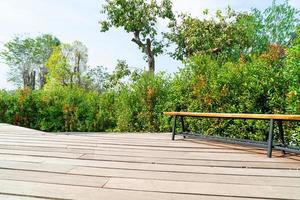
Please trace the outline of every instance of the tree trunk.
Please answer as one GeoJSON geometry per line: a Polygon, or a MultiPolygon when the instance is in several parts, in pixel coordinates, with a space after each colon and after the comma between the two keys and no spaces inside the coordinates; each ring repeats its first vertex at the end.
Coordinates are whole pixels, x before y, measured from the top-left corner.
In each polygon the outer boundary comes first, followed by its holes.
{"type": "Polygon", "coordinates": [[[148,61],[148,66],[149,72],[154,73],[155,71],[155,60],[151,47],[151,41],[148,37],[146,44],[146,53],[148,57],[147,63],[148,61]]]}
{"type": "Polygon", "coordinates": [[[30,88],[33,90],[35,90],[35,82],[36,72],[34,71],[32,71],[30,75],[30,88]]]}
{"type": "Polygon", "coordinates": [[[80,67],[81,55],[79,54],[76,56],[78,57],[77,60],[76,73],[78,81],[78,85],[81,85],[81,80],[80,71],[80,67]]]}
{"type": "Polygon", "coordinates": [[[48,72],[47,68],[44,66],[43,66],[40,71],[39,76],[39,85],[40,89],[44,89],[43,88],[46,83],[46,77],[48,73],[48,72]]]}
{"type": "Polygon", "coordinates": [[[23,73],[23,86],[24,88],[27,87],[31,88],[33,91],[35,88],[35,82],[36,72],[34,71],[30,72],[27,70],[26,69],[23,73]]]}
{"type": "Polygon", "coordinates": [[[155,59],[153,55],[148,55],[148,64],[149,72],[154,73],[155,71],[155,59]]]}
{"type": "Polygon", "coordinates": [[[154,73],[155,71],[155,57],[152,48],[151,40],[148,38],[144,44],[139,37],[140,31],[135,31],[134,33],[134,37],[131,41],[135,43],[143,50],[141,51],[147,55],[147,59],[148,67],[150,73],[154,73]]]}
{"type": "Polygon", "coordinates": [[[29,83],[28,79],[29,81],[28,75],[29,77],[28,72],[26,69],[24,72],[23,70],[23,88],[28,87],[29,86],[28,81],[29,83]]]}

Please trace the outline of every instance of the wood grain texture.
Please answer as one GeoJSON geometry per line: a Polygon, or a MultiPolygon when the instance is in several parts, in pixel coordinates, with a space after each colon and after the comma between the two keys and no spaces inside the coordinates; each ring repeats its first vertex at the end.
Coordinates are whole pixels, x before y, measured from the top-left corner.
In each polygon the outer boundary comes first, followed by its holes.
{"type": "Polygon", "coordinates": [[[263,149],[253,148],[208,141],[201,141],[194,139],[170,141],[170,134],[140,134],[124,133],[120,134],[88,133],[51,134],[4,124],[0,124],[0,199],[18,199],[22,200],[39,199],[83,199],[91,200],[96,199],[129,200],[154,200],[158,199],[171,200],[228,200],[273,199],[277,200],[288,199],[300,199],[300,159],[298,155],[288,154],[284,156],[278,151],[274,151],[274,157],[270,159],[266,158],[263,149]]]}

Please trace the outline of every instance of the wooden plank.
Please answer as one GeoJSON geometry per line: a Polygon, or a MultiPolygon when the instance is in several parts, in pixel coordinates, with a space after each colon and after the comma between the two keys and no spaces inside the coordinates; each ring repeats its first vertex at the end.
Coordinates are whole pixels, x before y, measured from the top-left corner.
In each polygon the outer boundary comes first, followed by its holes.
{"type": "Polygon", "coordinates": [[[198,182],[223,183],[232,184],[257,185],[266,185],[283,186],[300,187],[300,177],[277,177],[255,176],[240,175],[226,174],[198,174],[192,173],[174,172],[152,171],[137,170],[123,169],[99,168],[83,167],[77,167],[67,173],[74,174],[79,174],[83,175],[107,177],[124,178],[150,179],[153,180],[170,180],[175,181],[198,182]]]}
{"type": "MultiPolygon", "coordinates": [[[[122,145],[106,144],[102,145],[102,144],[99,146],[98,144],[97,147],[101,147],[105,146],[106,147],[121,147],[127,149],[146,149],[155,151],[156,150],[174,151],[183,152],[198,152],[203,150],[201,149],[194,148],[168,147],[152,146],[134,145],[122,145]]],[[[42,142],[38,141],[32,142],[26,142],[20,141],[14,142],[14,140],[10,141],[0,141],[0,144],[9,145],[13,145],[34,146],[45,146],[70,148],[77,147],[86,147],[90,148],[90,146],[88,145],[80,145],[76,143],[62,143],[58,145],[54,142],[42,142]]],[[[247,156],[249,157],[250,161],[257,161],[262,160],[268,162],[272,162],[277,160],[275,159],[277,158],[267,159],[267,161],[263,155],[253,155],[255,154],[247,156]]],[[[227,160],[230,159],[221,155],[215,155],[220,158],[216,158],[214,159],[219,159],[226,158],[227,160]]],[[[237,156],[239,161],[242,158],[245,162],[246,158],[247,157],[241,156],[237,156]]],[[[288,162],[288,160],[282,160],[281,158],[281,162],[288,162]]],[[[210,156],[204,156],[203,159],[208,157],[210,156]]],[[[209,158],[213,158],[215,157],[211,157],[209,158]]]]}
{"type": "Polygon", "coordinates": [[[1,136],[0,139],[1,142],[11,142],[13,141],[25,143],[27,142],[34,143],[56,143],[60,144],[62,143],[72,145],[77,145],[75,144],[82,145],[88,145],[90,146],[110,144],[111,145],[118,145],[139,146],[160,147],[180,148],[197,149],[203,147],[208,147],[208,145],[206,144],[197,144],[197,145],[192,143],[190,144],[182,141],[170,142],[171,141],[162,143],[158,142],[154,143],[155,142],[139,141],[130,141],[128,142],[119,140],[119,141],[102,140],[92,141],[90,142],[86,140],[82,141],[85,138],[79,138],[76,140],[70,140],[63,138],[57,137],[48,139],[41,137],[43,138],[37,138],[39,137],[31,136],[34,138],[27,138],[29,137],[24,138],[7,136],[5,137],[1,136]]]}
{"type": "MultiPolygon", "coordinates": [[[[254,150],[250,150],[252,148],[246,147],[248,148],[242,147],[235,147],[236,149],[240,148],[244,150],[247,149],[248,150],[249,149],[249,151],[248,151],[238,151],[242,153],[242,152],[246,154],[247,153],[251,152],[252,151],[253,154],[253,151],[256,152],[258,151],[254,150]]],[[[219,147],[223,147],[219,145],[222,145],[220,144],[217,145],[219,146],[213,145],[217,147],[216,148],[222,149],[219,147]]],[[[277,154],[273,155],[276,157],[277,156],[282,156],[280,154],[276,155],[277,154]]],[[[262,153],[265,154],[264,150],[262,153]]],[[[140,145],[138,146],[142,146],[144,145],[140,145]]],[[[202,147],[201,151],[203,149],[202,147]]],[[[62,142],[64,141],[59,141],[62,142]]],[[[127,144],[130,145],[132,144],[127,144]]],[[[176,145],[178,144],[173,144],[176,145]]],[[[196,145],[198,144],[193,144],[196,145]]],[[[232,144],[231,147],[233,146],[232,144]]],[[[211,144],[213,144],[212,142],[211,144]]],[[[124,145],[126,145],[125,143],[124,145]]],[[[136,146],[135,144],[134,146],[136,146]]],[[[146,144],[145,146],[147,146],[146,144]]],[[[208,144],[207,146],[209,146],[208,144]]],[[[228,145],[227,146],[228,148],[228,145]]],[[[229,147],[230,149],[230,146],[229,147]]]]}
{"type": "Polygon", "coordinates": [[[9,149],[1,149],[0,155],[1,154],[25,155],[43,156],[48,157],[57,157],[74,158],[78,158],[82,156],[84,154],[80,153],[58,152],[52,152],[34,151],[23,150],[9,149]]]}
{"type": "MultiPolygon", "coordinates": [[[[265,162],[231,161],[225,161],[209,160],[201,159],[201,153],[197,154],[192,154],[179,152],[173,153],[168,153],[163,151],[159,152],[147,151],[122,150],[116,149],[85,149],[67,148],[69,149],[59,148],[48,148],[34,147],[6,146],[5,148],[12,150],[14,149],[21,150],[25,150],[31,152],[26,155],[8,155],[0,154],[0,160],[16,160],[36,162],[41,162],[45,160],[45,158],[36,156],[34,152],[39,152],[39,156],[43,151],[47,156],[47,152],[50,152],[55,155],[54,153],[57,152],[61,153],[70,152],[85,154],[100,156],[113,156],[117,158],[120,157],[133,157],[144,158],[148,162],[149,162],[148,158],[153,159],[159,159],[159,163],[169,164],[172,163],[186,165],[212,166],[234,167],[251,168],[255,168],[294,169],[300,169],[300,165],[299,162],[288,162],[284,163],[280,162],[265,162]]],[[[3,145],[0,149],[4,148],[3,145]]]]}
{"type": "Polygon", "coordinates": [[[53,169],[53,164],[51,168],[46,166],[49,164],[37,165],[38,164],[25,165],[22,163],[18,162],[11,168],[14,170],[0,169],[0,179],[22,180],[27,181],[31,180],[41,182],[46,181],[50,183],[65,184],[84,185],[91,186],[85,183],[87,181],[93,180],[93,176],[98,177],[112,177],[135,178],[166,180],[175,180],[198,182],[196,181],[205,182],[213,182],[230,183],[245,184],[268,185],[277,185],[300,186],[300,178],[282,177],[258,177],[242,175],[238,176],[231,174],[226,175],[210,174],[197,174],[193,173],[171,172],[139,170],[104,168],[78,167],[68,171],[58,171],[60,173],[68,174],[76,177],[71,177],[55,173],[57,170],[53,169]],[[81,182],[73,181],[77,179],[82,180],[81,182]],[[85,181],[83,175],[88,175],[85,181]],[[46,173],[41,171],[54,172],[52,173],[46,173]]]}
{"type": "Polygon", "coordinates": [[[23,162],[17,161],[0,161],[0,168],[5,169],[11,169],[26,170],[43,171],[48,172],[52,172],[65,173],[76,167],[71,165],[62,163],[59,164],[55,163],[46,163],[48,164],[42,163],[23,162]]]}
{"type": "Polygon", "coordinates": [[[202,195],[217,195],[235,197],[267,198],[274,199],[287,199],[299,200],[300,194],[299,187],[290,188],[292,187],[270,186],[261,186],[228,184],[205,183],[193,182],[167,181],[151,180],[133,179],[111,178],[108,182],[104,187],[106,188],[119,189],[131,190],[146,191],[165,192],[174,193],[195,194],[202,195]]]}
{"type": "Polygon", "coordinates": [[[66,185],[88,186],[89,187],[102,187],[108,180],[108,178],[102,177],[97,177],[81,175],[75,175],[63,173],[54,173],[44,172],[34,171],[18,170],[0,169],[0,179],[3,180],[29,181],[32,182],[48,183],[66,185]]]}
{"type": "MultiPolygon", "coordinates": [[[[41,156],[50,157],[73,158],[89,159],[100,160],[110,160],[121,161],[138,162],[142,162],[167,163],[167,161],[171,161],[169,163],[177,162],[170,159],[166,159],[168,160],[152,157],[145,158],[143,157],[122,157],[103,155],[88,154],[84,155],[80,153],[71,153],[49,152],[41,152],[22,150],[15,150],[5,149],[0,152],[0,154],[24,155],[41,156]]],[[[228,153],[224,158],[224,154],[210,153],[202,152],[198,152],[197,156],[202,159],[209,160],[209,159],[227,161],[266,161],[265,157],[263,155],[251,154],[242,154],[242,157],[240,153],[234,154],[236,153],[228,153]]],[[[197,161],[190,160],[192,161],[178,161],[177,165],[178,164],[186,164],[197,165],[197,161]]],[[[267,162],[274,162],[282,160],[281,158],[274,158],[266,160],[267,162]]]]}
{"type": "Polygon", "coordinates": [[[279,120],[300,121],[300,115],[296,115],[278,114],[255,114],[235,113],[208,113],[190,112],[164,112],[165,115],[174,116],[179,116],[198,117],[217,118],[222,118],[241,119],[251,119],[268,120],[272,119],[279,120]]]}
{"type": "MultiPolygon", "coordinates": [[[[241,175],[256,176],[260,176],[267,177],[265,176],[283,177],[300,178],[300,174],[298,170],[262,169],[240,168],[216,167],[192,166],[169,165],[155,164],[129,163],[103,161],[97,161],[98,167],[99,168],[122,169],[140,170],[149,171],[179,172],[178,173],[182,172],[200,174],[214,174],[241,175]]],[[[79,167],[72,168],[69,173],[74,173],[78,170],[80,171],[81,169],[86,167],[79,167]]],[[[75,164],[78,160],[74,161],[70,161],[70,164],[75,164]]],[[[91,164],[91,160],[87,163],[91,164]]],[[[87,170],[90,168],[87,166],[87,170]]],[[[48,163],[48,161],[45,162],[48,163]]]]}
{"type": "Polygon", "coordinates": [[[194,195],[180,194],[164,193],[154,192],[134,191],[111,189],[102,188],[86,187],[78,186],[60,185],[41,183],[28,182],[20,181],[0,180],[0,193],[32,196],[46,198],[66,199],[83,200],[97,200],[101,199],[118,200],[155,200],[159,199],[168,200],[227,200],[252,200],[247,198],[237,198],[222,196],[216,196],[194,195]]]}
{"type": "MultiPolygon", "coordinates": [[[[82,141],[86,143],[92,142],[91,143],[100,141],[119,142],[138,142],[154,144],[168,144],[170,145],[178,143],[182,145],[186,144],[182,142],[170,142],[169,138],[166,138],[166,140],[162,140],[158,139],[157,140],[153,139],[141,138],[121,137],[121,140],[116,137],[112,137],[108,136],[104,137],[92,137],[81,135],[71,134],[73,135],[67,135],[63,134],[59,135],[55,134],[51,135],[30,135],[10,134],[9,133],[5,134],[0,132],[0,137],[3,138],[21,138],[26,140],[30,140],[32,138],[28,138],[28,136],[35,136],[34,139],[48,140],[67,141],[79,141],[83,138],[86,140],[82,141]]],[[[170,134],[164,133],[168,136],[170,134]]],[[[111,135],[108,132],[107,135],[111,135]]]]}
{"type": "MultiPolygon", "coordinates": [[[[162,155],[162,154],[166,155],[170,155],[170,152],[162,151],[156,150],[158,151],[150,151],[146,149],[142,149],[138,150],[134,149],[126,149],[118,147],[113,148],[104,146],[91,147],[83,148],[79,147],[71,148],[62,148],[58,147],[54,148],[47,146],[40,146],[42,147],[34,146],[33,146],[11,145],[5,144],[0,145],[0,149],[9,149],[24,150],[39,151],[62,152],[75,153],[96,153],[94,154],[106,152],[113,153],[117,152],[122,153],[130,152],[131,153],[140,153],[144,156],[148,157],[147,153],[149,152],[153,152],[153,154],[162,155]]],[[[199,153],[200,156],[202,152],[213,153],[241,153],[239,154],[248,153],[254,153],[250,151],[248,151],[235,149],[225,148],[200,148],[202,149],[198,149],[200,154],[199,153]]],[[[191,156],[187,156],[187,153],[181,152],[174,152],[174,155],[179,155],[173,158],[181,158],[179,157],[186,158],[191,156]],[[184,157],[181,156],[184,155],[184,157]]]]}
{"type": "MultiPolygon", "coordinates": [[[[84,155],[84,157],[82,153],[70,153],[50,152],[39,152],[23,150],[18,150],[2,149],[0,153],[1,154],[5,154],[26,155],[32,155],[37,156],[54,157],[71,158],[75,158],[96,159],[116,160],[115,156],[108,156],[102,155],[88,154],[84,155]]],[[[216,153],[198,152],[198,156],[204,159],[207,158],[219,159],[223,159],[225,154],[226,156],[226,160],[239,161],[242,154],[238,153],[223,153],[221,152],[217,154],[216,153]]],[[[243,154],[243,160],[255,161],[259,161],[264,159],[253,154],[243,154]]],[[[127,159],[131,159],[134,161],[140,159],[136,157],[130,157],[127,159]]],[[[146,161],[148,160],[140,157],[141,162],[146,161]]],[[[273,161],[276,161],[276,158],[274,158],[273,161]]],[[[127,157],[122,158],[123,157],[119,158],[123,159],[127,157]]]]}
{"type": "MultiPolygon", "coordinates": [[[[202,161],[198,162],[197,160],[187,160],[173,159],[169,159],[150,157],[136,157],[122,156],[100,155],[90,154],[86,154],[82,156],[81,155],[80,159],[95,160],[101,160],[118,161],[127,162],[148,163],[167,164],[186,165],[190,165],[197,166],[201,165],[202,161]]],[[[230,161],[263,161],[263,159],[250,154],[226,154],[226,158],[224,154],[208,153],[202,152],[199,156],[200,158],[208,160],[209,159],[217,160],[230,161]]],[[[277,160],[272,160],[275,161],[277,160]]]]}
{"type": "Polygon", "coordinates": [[[0,199],[3,200],[49,200],[49,198],[41,198],[29,197],[25,196],[13,195],[4,194],[0,194],[0,199]]]}
{"type": "MultiPolygon", "coordinates": [[[[207,147],[207,145],[203,144],[204,145],[199,145],[191,144],[190,146],[186,143],[178,142],[160,143],[158,142],[154,144],[155,143],[140,142],[140,144],[135,141],[136,142],[126,142],[118,141],[120,142],[113,141],[109,141],[101,140],[94,142],[81,142],[80,144],[80,140],[74,141],[69,141],[64,139],[48,140],[38,139],[34,138],[32,139],[10,138],[7,139],[1,136],[0,141],[3,142],[14,142],[12,141],[23,143],[29,142],[32,143],[46,143],[55,144],[53,143],[62,144],[75,145],[84,146],[84,145],[88,146],[105,145],[105,144],[112,145],[118,145],[139,146],[160,147],[181,148],[195,149],[203,147],[207,147]]],[[[85,138],[81,138],[81,140],[83,139],[85,138]]]]}
{"type": "MultiPolygon", "coordinates": [[[[193,142],[192,144],[188,143],[185,143],[187,145],[195,145],[199,144],[197,150],[198,150],[200,145],[204,145],[203,144],[207,145],[208,150],[209,149],[213,149],[212,147],[215,147],[215,149],[223,149],[228,151],[229,149],[234,150],[244,150],[239,152],[250,153],[260,153],[265,154],[265,150],[261,150],[250,148],[252,147],[247,147],[235,145],[226,144],[213,142],[212,141],[206,142],[208,141],[191,140],[187,140],[193,142]],[[209,147],[210,144],[211,147],[209,147]]],[[[274,157],[281,156],[282,156],[280,152],[281,151],[274,151],[273,157],[274,155],[274,157]]],[[[184,143],[178,143],[175,142],[170,144],[177,145],[177,147],[183,147],[187,148],[184,146],[180,146],[184,143]]],[[[288,156],[289,159],[298,160],[300,160],[300,157],[290,156],[288,156]]],[[[65,139],[63,139],[55,137],[55,139],[61,142],[65,141],[65,139]]],[[[115,149],[116,148],[118,147],[123,148],[129,148],[116,145],[115,149]]],[[[142,144],[141,142],[137,142],[135,140],[133,144],[140,143],[138,144],[142,144]]],[[[139,145],[142,146],[146,146],[146,148],[149,148],[147,144],[139,145]]],[[[200,147],[202,149],[200,150],[205,150],[204,147],[200,147]]],[[[91,144],[87,143],[89,146],[93,146],[91,144]]],[[[132,144],[128,144],[127,146],[129,146],[132,144]]],[[[3,144],[2,142],[2,145],[5,145],[5,143],[3,144]]],[[[108,145],[114,145],[112,144],[114,143],[110,144],[108,145]]],[[[17,145],[21,145],[23,144],[19,144],[17,145]]],[[[125,143],[124,146],[126,146],[126,145],[125,143]]],[[[167,149],[163,149],[166,150],[167,152],[167,149]]],[[[36,140],[39,141],[39,140],[40,139],[36,140]]],[[[169,141],[168,141],[169,143],[171,142],[169,141]]],[[[103,144],[106,145],[106,143],[103,144]]],[[[136,146],[135,144],[134,147],[136,146]]]]}
{"type": "Polygon", "coordinates": [[[150,151],[148,156],[131,156],[135,153],[117,153],[116,155],[112,154],[108,155],[109,154],[86,154],[80,158],[82,159],[99,160],[121,161],[128,162],[133,162],[148,163],[176,165],[191,166],[211,166],[222,167],[245,168],[251,168],[284,169],[300,169],[300,166],[299,162],[286,162],[288,163],[280,162],[268,162],[241,160],[235,160],[231,159],[229,160],[223,159],[225,160],[211,159],[212,158],[206,159],[208,154],[203,155],[199,154],[197,160],[196,158],[190,159],[191,157],[187,155],[184,160],[184,157],[175,158],[171,155],[167,158],[163,153],[160,157],[152,156],[150,151]]]}
{"type": "Polygon", "coordinates": [[[3,161],[14,161],[25,162],[36,163],[40,163],[46,160],[46,157],[33,156],[23,155],[11,155],[3,154],[5,155],[1,154],[3,155],[0,154],[0,160],[3,161]]]}
{"type": "Polygon", "coordinates": [[[147,171],[161,171],[169,173],[182,173],[184,172],[194,174],[202,174],[225,175],[229,175],[236,176],[234,175],[247,176],[256,176],[265,177],[270,176],[275,177],[292,178],[299,177],[299,171],[286,170],[286,174],[284,171],[268,170],[258,170],[242,169],[227,169],[211,167],[204,168],[198,167],[188,167],[164,165],[153,165],[149,164],[147,165],[143,164],[127,163],[103,162],[97,162],[85,161],[89,164],[95,166],[95,169],[88,167],[75,167],[75,164],[78,164],[78,160],[73,160],[73,162],[67,163],[65,162],[69,160],[58,159],[54,164],[50,164],[47,162],[41,164],[39,163],[29,163],[6,161],[0,161],[0,168],[10,169],[29,170],[41,171],[66,173],[84,175],[92,175],[103,176],[108,174],[94,174],[106,168],[109,169],[126,169],[135,171],[139,170],[144,172],[147,171]]]}
{"type": "Polygon", "coordinates": [[[46,143],[36,142],[32,143],[28,142],[10,141],[0,141],[0,145],[22,146],[24,146],[43,147],[60,148],[74,148],[91,149],[91,147],[95,148],[117,148],[121,149],[140,150],[163,151],[174,152],[196,152],[203,151],[203,149],[217,149],[215,148],[211,148],[207,147],[191,149],[187,148],[179,148],[159,147],[140,146],[134,145],[135,146],[125,145],[104,144],[96,145],[98,146],[87,145],[69,144],[63,143],[59,144],[55,143],[46,143]]]}

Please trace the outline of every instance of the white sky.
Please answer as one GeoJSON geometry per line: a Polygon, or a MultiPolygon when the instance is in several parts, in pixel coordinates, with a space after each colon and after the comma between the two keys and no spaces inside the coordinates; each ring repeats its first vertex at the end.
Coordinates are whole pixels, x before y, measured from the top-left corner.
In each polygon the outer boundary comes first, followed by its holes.
{"type": "MultiPolygon", "coordinates": [[[[3,44],[11,39],[14,35],[27,33],[31,36],[35,36],[43,33],[50,33],[57,37],[63,42],[71,42],[75,40],[81,41],[89,48],[89,65],[92,66],[102,65],[110,70],[115,66],[117,59],[125,59],[130,66],[144,68],[146,64],[141,53],[135,44],[131,42],[131,35],[121,30],[111,30],[105,33],[100,33],[98,22],[100,18],[100,9],[104,0],[0,0],[0,51],[3,44]]],[[[207,8],[212,11],[218,9],[223,9],[229,5],[233,8],[239,10],[247,10],[254,8],[265,9],[273,0],[177,0],[173,1],[174,10],[178,12],[185,12],[190,13],[195,16],[201,15],[201,11],[207,8]]],[[[157,58],[156,63],[157,70],[164,70],[170,72],[176,71],[181,64],[166,55],[162,55],[157,58]]],[[[5,88],[6,90],[14,87],[6,81],[7,75],[8,67],[0,62],[0,89],[5,88]]],[[[300,10],[300,0],[290,0],[290,4],[300,10]]]]}

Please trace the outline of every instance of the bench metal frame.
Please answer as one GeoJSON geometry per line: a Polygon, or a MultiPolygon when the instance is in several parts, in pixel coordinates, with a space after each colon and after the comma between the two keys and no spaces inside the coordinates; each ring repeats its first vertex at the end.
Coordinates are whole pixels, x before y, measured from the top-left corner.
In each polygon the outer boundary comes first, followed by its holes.
{"type": "MultiPolygon", "coordinates": [[[[281,150],[285,155],[285,152],[298,153],[300,153],[300,149],[296,149],[290,148],[285,144],[284,133],[283,124],[282,126],[282,121],[297,121],[299,120],[291,119],[292,120],[287,119],[281,120],[283,119],[275,119],[271,118],[271,119],[247,117],[237,117],[235,116],[231,118],[230,116],[223,117],[219,116],[206,116],[188,115],[180,114],[180,111],[179,114],[166,113],[164,114],[173,116],[172,135],[172,140],[175,140],[175,135],[177,135],[176,132],[177,118],[180,117],[182,132],[183,137],[186,138],[187,134],[185,127],[184,121],[184,117],[189,117],[210,118],[216,118],[237,119],[241,119],[245,120],[249,119],[254,120],[270,120],[269,125],[268,136],[267,141],[267,145],[255,145],[253,146],[267,147],[267,155],[270,159],[272,156],[272,150],[274,149],[281,150]],[[276,121],[278,126],[279,132],[279,137],[280,145],[275,145],[273,144],[274,136],[274,127],[276,121]]],[[[252,145],[252,144],[248,142],[238,141],[231,141],[231,143],[238,144],[252,145]]],[[[221,140],[224,141],[228,141],[226,140],[221,140]]],[[[263,113],[262,116],[264,115],[263,113]]]]}

